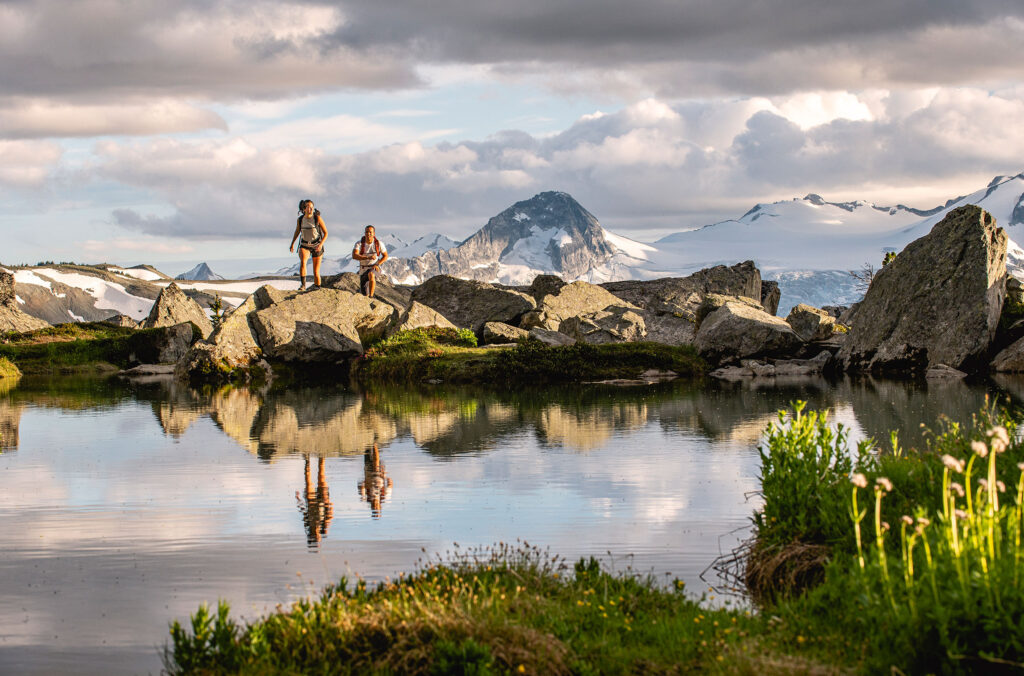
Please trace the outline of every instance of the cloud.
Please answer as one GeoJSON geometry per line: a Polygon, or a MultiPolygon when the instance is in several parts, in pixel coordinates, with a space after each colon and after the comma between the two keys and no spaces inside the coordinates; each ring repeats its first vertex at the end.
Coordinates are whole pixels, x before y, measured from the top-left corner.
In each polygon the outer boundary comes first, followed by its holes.
{"type": "MultiPolygon", "coordinates": [[[[92,253],[109,253],[113,250],[121,252],[141,252],[161,254],[177,254],[192,253],[195,249],[194,245],[172,242],[163,242],[147,237],[141,238],[117,238],[109,240],[86,240],[75,244],[83,250],[92,253]]],[[[139,216],[127,210],[118,210],[114,212],[115,219],[129,223],[139,216]]]]}
{"type": "Polygon", "coordinates": [[[0,184],[20,188],[31,188],[41,186],[49,179],[62,155],[61,149],[57,144],[41,141],[16,141],[0,140],[0,184]]]}
{"type": "Polygon", "coordinates": [[[207,129],[227,130],[227,123],[216,113],[182,102],[169,99],[105,104],[69,103],[45,99],[8,99],[0,104],[0,137],[15,138],[54,137],[84,137],[110,135],[146,135],[170,132],[186,132],[207,129]]]}
{"type": "Polygon", "coordinates": [[[316,199],[330,227],[371,221],[405,238],[435,230],[466,236],[499,211],[542,190],[566,190],[611,227],[624,232],[691,227],[738,216],[759,201],[782,199],[814,192],[836,197],[910,202],[908,195],[926,201],[911,205],[931,208],[952,195],[942,193],[956,176],[970,188],[995,174],[1020,172],[1024,146],[1024,100],[973,89],[889,93],[875,89],[863,95],[848,92],[677,104],[648,99],[614,112],[588,115],[556,135],[540,138],[521,132],[504,132],[480,141],[426,145],[418,140],[351,154],[312,150],[262,149],[242,139],[102,144],[100,175],[162,195],[176,210],[171,218],[119,213],[117,223],[140,232],[202,238],[223,237],[225,232],[261,237],[290,236],[296,200],[307,195],[316,199]],[[920,185],[936,185],[930,193],[922,193],[920,185]]]}

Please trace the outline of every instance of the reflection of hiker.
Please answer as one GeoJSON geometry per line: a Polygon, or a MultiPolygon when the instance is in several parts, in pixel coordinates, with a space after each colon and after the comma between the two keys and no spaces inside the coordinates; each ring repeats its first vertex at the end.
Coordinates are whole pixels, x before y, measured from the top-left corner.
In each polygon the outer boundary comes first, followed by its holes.
{"type": "Polygon", "coordinates": [[[375,236],[374,226],[367,225],[363,236],[354,246],[352,257],[360,263],[359,275],[360,279],[360,287],[363,293],[370,298],[374,296],[376,281],[380,266],[389,257],[385,246],[375,236]]]}
{"type": "Polygon", "coordinates": [[[314,283],[312,289],[318,288],[321,282],[320,271],[321,262],[324,251],[324,243],[328,236],[328,232],[319,211],[314,208],[313,200],[306,199],[299,202],[299,208],[300,212],[289,250],[293,252],[296,239],[301,235],[300,247],[298,252],[300,263],[300,291],[306,288],[306,261],[308,257],[312,257],[314,283]]]}
{"type": "Polygon", "coordinates": [[[372,517],[379,518],[381,514],[381,507],[393,485],[392,479],[386,475],[385,467],[381,461],[378,448],[375,443],[372,448],[367,450],[364,455],[364,479],[357,484],[361,498],[370,504],[372,517]]]}
{"type": "Polygon", "coordinates": [[[305,454],[305,492],[304,499],[297,490],[296,495],[299,511],[303,514],[308,546],[316,546],[327,533],[328,528],[333,516],[333,507],[330,499],[325,475],[324,460],[322,456],[318,458],[317,481],[315,493],[311,485],[310,464],[309,456],[305,454]]]}

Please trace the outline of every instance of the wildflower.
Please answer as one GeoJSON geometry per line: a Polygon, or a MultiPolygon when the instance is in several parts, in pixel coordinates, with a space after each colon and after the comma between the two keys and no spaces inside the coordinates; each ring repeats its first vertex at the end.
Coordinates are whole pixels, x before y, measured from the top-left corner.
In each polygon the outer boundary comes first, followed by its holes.
{"type": "Polygon", "coordinates": [[[952,492],[956,493],[958,497],[964,497],[965,493],[962,485],[956,482],[951,482],[949,487],[952,492]]]}
{"type": "Polygon", "coordinates": [[[962,461],[955,458],[947,454],[942,456],[942,463],[949,469],[958,473],[963,473],[964,469],[964,465],[962,461]]]}
{"type": "Polygon", "coordinates": [[[881,522],[882,530],[884,531],[888,531],[890,530],[890,526],[888,522],[884,521],[881,522]]]}
{"type": "Polygon", "coordinates": [[[917,518],[917,523],[922,527],[927,527],[931,522],[928,518],[922,517],[917,518]]]}
{"type": "MultiPolygon", "coordinates": [[[[865,476],[861,473],[855,473],[851,475],[850,480],[856,487],[861,488],[867,488],[867,480],[865,476]]],[[[1024,471],[1024,467],[1022,467],[1022,471],[1024,471]]],[[[1020,464],[1024,465],[1024,463],[1020,464]]]]}
{"type": "Polygon", "coordinates": [[[996,483],[997,489],[1000,493],[1005,493],[1006,491],[1006,487],[1004,482],[998,479],[996,483]]]}
{"type": "Polygon", "coordinates": [[[964,510],[960,509],[956,509],[955,512],[955,516],[960,519],[966,519],[968,515],[967,514],[964,510]]]}
{"type": "Polygon", "coordinates": [[[983,490],[988,491],[989,489],[988,482],[985,478],[981,478],[977,480],[979,485],[983,490]]]}
{"type": "Polygon", "coordinates": [[[1017,468],[1021,471],[1024,472],[1024,462],[1022,462],[1017,464],[1017,468]]]}
{"type": "Polygon", "coordinates": [[[876,485],[880,486],[884,490],[887,492],[891,492],[893,489],[893,485],[891,481],[887,478],[883,477],[876,478],[876,485]]]}
{"type": "Polygon", "coordinates": [[[988,453],[988,448],[983,441],[972,441],[970,445],[971,449],[978,457],[983,458],[987,457],[988,453]]]}
{"type": "Polygon", "coordinates": [[[914,522],[913,518],[907,515],[904,515],[900,518],[904,525],[909,526],[913,526],[914,522]]]}
{"type": "Polygon", "coordinates": [[[996,441],[997,439],[1000,443],[1003,451],[1009,444],[1009,436],[1007,430],[1002,426],[995,426],[988,431],[988,436],[992,439],[993,449],[997,453],[1002,451],[995,449],[996,441]]]}

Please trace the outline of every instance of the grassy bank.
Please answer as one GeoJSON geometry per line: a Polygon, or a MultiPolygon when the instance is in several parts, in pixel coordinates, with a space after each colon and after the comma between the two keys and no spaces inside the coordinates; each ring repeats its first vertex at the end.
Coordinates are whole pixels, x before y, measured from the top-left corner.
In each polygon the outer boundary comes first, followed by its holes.
{"type": "Polygon", "coordinates": [[[547,347],[534,340],[527,340],[506,348],[477,348],[474,334],[465,330],[426,328],[402,332],[370,348],[353,366],[353,376],[360,383],[441,381],[448,383],[504,383],[549,384],[636,377],[648,369],[671,370],[682,376],[695,376],[705,372],[706,366],[692,347],[671,346],[652,343],[628,343],[601,345],[578,344],[560,347],[547,347]]]}
{"type": "Polygon", "coordinates": [[[164,329],[134,329],[95,322],[62,324],[24,333],[7,333],[0,337],[0,357],[11,360],[24,374],[50,374],[110,370],[128,367],[138,363],[150,363],[156,361],[164,329]]]}
{"type": "Polygon", "coordinates": [[[22,373],[16,365],[5,357],[0,357],[0,379],[5,378],[13,378],[22,375],[22,373]]]}
{"type": "Polygon", "coordinates": [[[754,588],[758,610],[751,615],[728,609],[714,609],[674,588],[661,588],[650,579],[610,574],[591,559],[569,567],[532,549],[499,548],[485,556],[454,557],[373,589],[342,584],[253,623],[237,625],[224,605],[215,617],[202,608],[188,629],[174,624],[166,658],[170,673],[600,673],[685,673],[697,670],[718,673],[1017,673],[1024,668],[1024,449],[1018,438],[1019,415],[987,408],[966,426],[946,422],[927,436],[923,449],[905,449],[892,436],[881,450],[871,440],[851,449],[845,430],[798,403],[767,429],[761,451],[763,508],[754,516],[755,540],[738,560],[737,572],[754,588]]]}

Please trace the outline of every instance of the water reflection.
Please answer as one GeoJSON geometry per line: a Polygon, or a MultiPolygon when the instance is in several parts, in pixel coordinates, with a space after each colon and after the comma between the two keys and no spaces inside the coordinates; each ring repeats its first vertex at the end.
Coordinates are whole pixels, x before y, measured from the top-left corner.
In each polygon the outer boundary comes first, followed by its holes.
{"type": "Polygon", "coordinates": [[[317,458],[317,482],[314,490],[311,480],[310,458],[307,453],[304,457],[304,492],[301,496],[296,490],[296,498],[305,528],[308,546],[315,549],[326,535],[333,516],[333,509],[326,480],[325,459],[322,455],[317,458]]]}
{"type": "Polygon", "coordinates": [[[382,505],[387,498],[393,485],[393,481],[387,474],[383,463],[380,458],[380,452],[376,443],[371,448],[366,450],[364,457],[364,478],[358,482],[358,488],[361,500],[367,502],[370,506],[373,518],[380,518],[382,505]]]}

